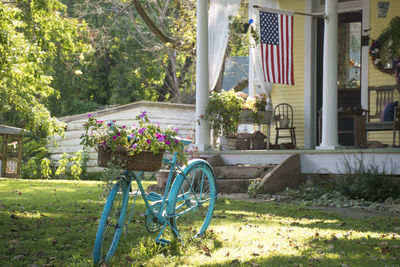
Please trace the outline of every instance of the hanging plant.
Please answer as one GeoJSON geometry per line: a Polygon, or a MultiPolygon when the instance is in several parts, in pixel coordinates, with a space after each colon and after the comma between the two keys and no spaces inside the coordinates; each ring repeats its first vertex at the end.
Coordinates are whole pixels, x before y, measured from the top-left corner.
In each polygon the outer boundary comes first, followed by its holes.
{"type": "Polygon", "coordinates": [[[396,15],[390,22],[387,28],[383,30],[377,39],[372,41],[369,51],[372,60],[375,67],[379,70],[385,73],[393,74],[399,71],[395,69],[398,68],[398,63],[400,60],[400,17],[396,15]]]}

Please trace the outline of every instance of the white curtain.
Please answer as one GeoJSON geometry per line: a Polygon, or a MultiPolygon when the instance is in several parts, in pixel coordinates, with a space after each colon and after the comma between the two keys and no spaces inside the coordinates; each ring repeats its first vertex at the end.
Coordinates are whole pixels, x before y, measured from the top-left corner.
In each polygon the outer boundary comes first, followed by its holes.
{"type": "Polygon", "coordinates": [[[229,34],[229,16],[235,16],[239,8],[241,0],[210,0],[209,14],[208,21],[208,41],[209,49],[208,53],[209,67],[209,90],[213,89],[217,83],[223,62],[228,40],[229,34]]]}
{"type": "MultiPolygon", "coordinates": [[[[255,74],[256,80],[256,85],[258,84],[262,90],[266,93],[267,96],[270,96],[272,89],[272,84],[265,81],[264,76],[262,69],[261,50],[260,42],[254,49],[254,53],[250,53],[252,57],[255,74]]],[[[278,4],[277,0],[254,0],[253,3],[260,5],[263,7],[278,8],[278,4]]],[[[259,16],[259,8],[252,11],[253,17],[251,18],[255,21],[251,25],[260,37],[259,16]]],[[[254,47],[255,43],[254,40],[250,37],[250,42],[254,47]]],[[[270,98],[268,102],[271,102],[270,98]]],[[[251,4],[251,8],[253,8],[251,4]]]]}

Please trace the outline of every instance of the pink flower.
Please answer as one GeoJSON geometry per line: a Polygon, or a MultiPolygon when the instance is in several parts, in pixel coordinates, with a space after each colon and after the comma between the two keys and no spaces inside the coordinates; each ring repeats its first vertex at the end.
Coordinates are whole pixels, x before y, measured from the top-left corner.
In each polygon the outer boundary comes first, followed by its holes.
{"type": "Polygon", "coordinates": [[[113,136],[113,140],[116,140],[117,138],[117,136],[113,136]]]}
{"type": "Polygon", "coordinates": [[[117,136],[121,136],[121,133],[119,132],[118,131],[117,136]]]}
{"type": "Polygon", "coordinates": [[[125,129],[126,127],[127,126],[123,125],[122,128],[125,129]]]}
{"type": "Polygon", "coordinates": [[[134,150],[137,146],[137,144],[133,144],[132,147],[134,150]]]}
{"type": "Polygon", "coordinates": [[[169,140],[165,140],[165,144],[170,145],[171,142],[169,140]]]}
{"type": "Polygon", "coordinates": [[[151,142],[151,140],[147,139],[146,141],[149,145],[151,142]]]}
{"type": "Polygon", "coordinates": [[[179,140],[175,138],[174,139],[175,143],[178,144],[179,142],[179,140]]]}

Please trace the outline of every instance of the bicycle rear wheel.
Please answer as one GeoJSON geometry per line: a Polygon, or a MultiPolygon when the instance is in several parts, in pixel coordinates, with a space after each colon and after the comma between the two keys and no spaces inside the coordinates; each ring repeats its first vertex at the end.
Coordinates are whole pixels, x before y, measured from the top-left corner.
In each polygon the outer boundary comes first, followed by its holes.
{"type": "Polygon", "coordinates": [[[93,256],[93,260],[95,264],[102,262],[108,262],[112,257],[118,245],[123,229],[126,216],[129,196],[129,182],[121,179],[120,181],[116,182],[109,194],[101,217],[96,236],[93,256]]]}
{"type": "Polygon", "coordinates": [[[170,221],[173,228],[174,228],[173,233],[183,240],[201,235],[206,231],[211,221],[215,203],[217,196],[217,191],[214,173],[208,163],[202,160],[197,160],[187,166],[182,172],[186,175],[179,174],[171,189],[169,196],[167,210],[168,215],[173,215],[170,221]]]}

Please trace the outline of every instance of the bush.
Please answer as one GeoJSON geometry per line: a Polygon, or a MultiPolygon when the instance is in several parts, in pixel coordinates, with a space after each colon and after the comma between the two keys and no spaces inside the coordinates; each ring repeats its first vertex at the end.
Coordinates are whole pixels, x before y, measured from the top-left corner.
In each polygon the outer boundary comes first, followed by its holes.
{"type": "MultiPolygon", "coordinates": [[[[346,196],[353,199],[361,199],[371,201],[383,201],[390,197],[397,198],[400,194],[400,186],[394,182],[393,177],[386,172],[385,165],[380,171],[380,166],[373,161],[371,161],[367,164],[365,164],[361,156],[361,158],[355,160],[353,167],[346,158],[344,164],[344,173],[336,176],[335,179],[341,193],[346,196]]],[[[392,173],[396,166],[392,164],[392,173]]]]}

